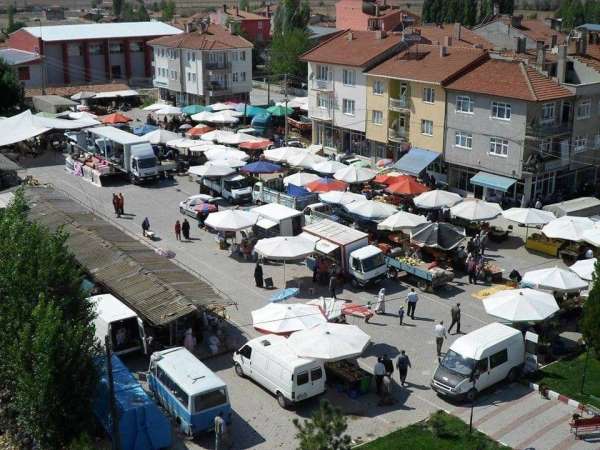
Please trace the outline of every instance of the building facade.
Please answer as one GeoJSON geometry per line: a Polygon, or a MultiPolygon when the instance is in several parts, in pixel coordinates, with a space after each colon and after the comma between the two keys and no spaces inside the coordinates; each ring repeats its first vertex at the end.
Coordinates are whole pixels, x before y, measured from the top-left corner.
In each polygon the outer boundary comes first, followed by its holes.
{"type": "Polygon", "coordinates": [[[269,41],[271,33],[271,16],[267,17],[247,11],[242,10],[238,7],[228,7],[224,5],[217,11],[210,14],[210,18],[211,22],[231,29],[234,23],[239,26],[239,32],[252,43],[261,44],[269,41]]]}
{"type": "Polygon", "coordinates": [[[233,100],[246,101],[252,88],[252,44],[240,36],[231,34],[226,28],[215,24],[201,24],[200,28],[183,34],[155,39],[148,44],[153,47],[154,61],[154,86],[159,88],[160,98],[171,101],[178,105],[201,104],[208,104],[223,100],[233,100]]]}
{"type": "Polygon", "coordinates": [[[390,6],[384,1],[365,2],[361,0],[340,0],[335,4],[336,12],[336,22],[335,27],[339,29],[349,29],[357,31],[370,31],[381,30],[389,32],[397,30],[401,31],[406,27],[419,24],[419,17],[406,11],[390,6]]]}
{"type": "Polygon", "coordinates": [[[39,54],[10,48],[0,49],[0,59],[4,61],[14,69],[18,79],[26,89],[42,86],[43,78],[41,59],[39,54]]]}

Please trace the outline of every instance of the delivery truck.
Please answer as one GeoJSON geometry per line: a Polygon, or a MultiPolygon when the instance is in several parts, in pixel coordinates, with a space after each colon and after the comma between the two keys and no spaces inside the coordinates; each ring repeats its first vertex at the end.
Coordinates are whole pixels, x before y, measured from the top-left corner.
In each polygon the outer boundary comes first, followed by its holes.
{"type": "Polygon", "coordinates": [[[252,195],[252,179],[240,174],[233,174],[228,176],[216,177],[203,177],[198,181],[203,186],[209,189],[214,196],[219,196],[233,203],[240,204],[250,202],[252,195]]]}
{"type": "Polygon", "coordinates": [[[285,192],[282,179],[274,179],[268,182],[264,182],[260,181],[254,184],[252,192],[252,201],[257,204],[276,203],[283,205],[287,207],[302,211],[309,205],[319,201],[318,194],[309,192],[302,188],[295,187],[289,188],[291,192],[285,192]]]}

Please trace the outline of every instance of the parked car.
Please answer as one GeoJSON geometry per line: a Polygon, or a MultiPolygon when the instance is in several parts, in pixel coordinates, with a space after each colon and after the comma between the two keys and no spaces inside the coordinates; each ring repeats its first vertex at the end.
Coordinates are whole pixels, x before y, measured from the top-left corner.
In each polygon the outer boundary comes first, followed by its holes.
{"type": "Polygon", "coordinates": [[[203,203],[216,203],[221,197],[214,197],[210,195],[206,194],[197,194],[189,197],[185,200],[179,203],[179,209],[181,214],[189,216],[199,220],[201,213],[196,210],[197,206],[203,203]]]}

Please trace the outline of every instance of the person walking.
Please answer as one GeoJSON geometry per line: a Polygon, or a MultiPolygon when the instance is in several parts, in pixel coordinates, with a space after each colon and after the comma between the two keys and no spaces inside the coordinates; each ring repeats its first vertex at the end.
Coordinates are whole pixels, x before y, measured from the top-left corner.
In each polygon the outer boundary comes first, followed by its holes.
{"type": "Polygon", "coordinates": [[[215,450],[221,450],[225,449],[225,441],[226,427],[226,423],[223,417],[223,412],[221,412],[214,418],[215,442],[215,450]]]}
{"type": "Polygon", "coordinates": [[[329,291],[330,297],[334,298],[332,299],[337,299],[336,296],[337,279],[336,274],[337,273],[333,272],[330,277],[329,282],[329,291]]]}
{"type": "Polygon", "coordinates": [[[405,350],[401,350],[401,351],[396,363],[396,367],[398,368],[400,381],[401,385],[405,387],[407,372],[409,367],[411,367],[411,363],[409,357],[406,355],[405,350]]]}
{"type": "Polygon", "coordinates": [[[393,361],[389,358],[387,354],[384,354],[382,358],[382,363],[384,364],[385,370],[385,374],[390,377],[392,376],[394,370],[394,366],[393,361]]]}
{"type": "Polygon", "coordinates": [[[257,261],[254,271],[254,276],[256,288],[257,287],[263,288],[263,270],[262,266],[259,261],[258,263],[257,261]]]}
{"type": "Polygon", "coordinates": [[[120,193],[118,194],[119,204],[119,211],[120,215],[124,215],[124,197],[122,193],[120,193]]]}
{"type": "Polygon", "coordinates": [[[472,254],[473,253],[470,253],[467,259],[467,264],[466,262],[467,267],[468,279],[470,284],[477,284],[476,269],[476,263],[475,259],[472,254]]]}
{"type": "Polygon", "coordinates": [[[451,324],[448,329],[448,333],[450,333],[454,326],[455,325],[457,325],[457,329],[456,334],[461,334],[460,327],[461,311],[459,302],[457,302],[456,305],[451,308],[451,320],[452,318],[451,324]]]}
{"type": "Polygon", "coordinates": [[[374,372],[376,387],[376,391],[378,395],[381,395],[383,378],[385,374],[385,366],[382,361],[382,357],[378,357],[377,363],[375,364],[374,368],[374,372]]]}
{"type": "Polygon", "coordinates": [[[442,347],[444,340],[447,336],[446,330],[444,326],[444,322],[440,321],[434,328],[434,332],[436,340],[436,344],[437,354],[438,358],[441,358],[441,353],[442,347]]]}
{"type": "Polygon", "coordinates": [[[141,227],[142,225],[143,236],[146,237],[148,232],[150,228],[150,223],[148,218],[146,216],[145,219],[143,221],[141,227]]]}
{"type": "Polygon", "coordinates": [[[190,225],[187,219],[184,219],[184,220],[182,224],[182,230],[183,236],[185,240],[190,240],[190,225]]]}
{"type": "Polygon", "coordinates": [[[479,248],[480,253],[483,257],[487,241],[488,234],[486,231],[482,231],[480,235],[480,239],[479,248]]]}
{"type": "Polygon", "coordinates": [[[400,306],[399,311],[398,309],[399,324],[402,325],[403,325],[403,321],[405,313],[404,306],[400,306]]]}
{"type": "Polygon", "coordinates": [[[473,254],[476,255],[479,253],[481,244],[480,235],[478,234],[476,234],[473,240],[473,254]]]}
{"type": "Polygon", "coordinates": [[[407,296],[406,300],[407,302],[407,307],[408,305],[407,312],[408,316],[412,318],[414,321],[414,317],[417,301],[418,303],[418,296],[414,288],[411,288],[411,290],[407,296]]]}
{"type": "Polygon", "coordinates": [[[381,288],[378,294],[378,295],[375,307],[375,313],[378,314],[385,314],[385,288],[381,288]]]}
{"type": "Polygon", "coordinates": [[[176,239],[176,240],[181,241],[181,224],[179,220],[177,220],[175,224],[174,228],[176,239]]]}
{"type": "Polygon", "coordinates": [[[115,215],[118,217],[120,217],[119,211],[119,196],[118,198],[117,194],[113,193],[112,202],[114,209],[115,215]]]}

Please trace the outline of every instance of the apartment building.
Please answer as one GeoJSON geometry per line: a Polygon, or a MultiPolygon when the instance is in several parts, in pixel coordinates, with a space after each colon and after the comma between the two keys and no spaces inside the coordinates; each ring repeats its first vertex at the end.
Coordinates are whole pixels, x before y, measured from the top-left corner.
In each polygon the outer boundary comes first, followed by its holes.
{"type": "Polygon", "coordinates": [[[445,159],[448,164],[448,186],[460,192],[486,196],[505,195],[526,205],[533,199],[545,196],[573,181],[569,174],[570,168],[570,138],[573,121],[573,93],[521,61],[490,59],[447,85],[447,103],[445,159]]]}
{"type": "Polygon", "coordinates": [[[11,48],[0,48],[0,59],[10,66],[15,70],[18,79],[22,84],[24,88],[33,88],[42,86],[43,80],[42,75],[43,77],[41,58],[39,54],[11,48]]]}
{"type": "Polygon", "coordinates": [[[238,24],[240,33],[253,43],[263,43],[270,40],[271,28],[271,18],[248,11],[241,10],[239,7],[229,7],[225,4],[217,11],[210,14],[210,20],[214,23],[231,29],[233,23],[238,24]]]}
{"type": "MultiPolygon", "coordinates": [[[[410,146],[434,151],[441,155],[444,151],[446,111],[446,97],[445,86],[463,73],[489,59],[488,53],[482,49],[439,45],[413,45],[388,59],[367,72],[367,118],[366,135],[376,156],[395,158],[410,146]]],[[[446,44],[450,43],[450,39],[446,37],[446,44]]]]}
{"type": "Polygon", "coordinates": [[[150,41],[154,54],[154,86],[159,88],[160,99],[172,101],[177,105],[200,104],[208,104],[225,100],[246,101],[252,88],[252,44],[241,36],[232,34],[223,26],[201,22],[196,30],[174,36],[164,37],[150,41]]]}
{"type": "Polygon", "coordinates": [[[339,152],[360,154],[370,156],[371,152],[366,137],[367,108],[366,103],[367,78],[366,72],[406,46],[400,35],[387,33],[382,31],[356,31],[346,30],[324,41],[303,55],[301,59],[308,63],[309,115],[313,122],[313,143],[323,145],[326,152],[331,153],[339,152]]]}
{"type": "Polygon", "coordinates": [[[416,25],[420,22],[420,18],[416,15],[409,12],[390,5],[385,1],[341,0],[335,4],[336,12],[336,28],[341,29],[349,29],[357,31],[370,31],[381,30],[389,32],[394,31],[401,31],[405,28],[412,25],[416,25]]]}

